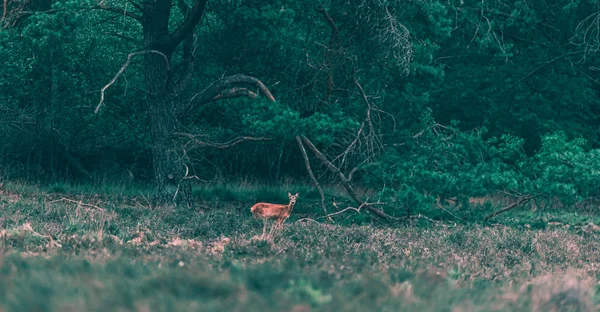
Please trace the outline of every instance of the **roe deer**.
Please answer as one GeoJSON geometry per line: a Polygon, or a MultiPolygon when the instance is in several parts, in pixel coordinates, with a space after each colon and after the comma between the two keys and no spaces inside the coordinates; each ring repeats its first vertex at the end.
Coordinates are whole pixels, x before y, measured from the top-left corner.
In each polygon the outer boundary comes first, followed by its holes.
{"type": "Polygon", "coordinates": [[[276,223],[274,223],[269,235],[272,233],[275,226],[282,228],[284,222],[289,217],[299,195],[297,192],[294,196],[288,192],[288,197],[290,201],[288,205],[266,203],[262,202],[257,203],[252,206],[250,210],[254,217],[258,218],[262,218],[264,224],[262,237],[264,238],[266,233],[267,219],[276,219],[276,223]]]}

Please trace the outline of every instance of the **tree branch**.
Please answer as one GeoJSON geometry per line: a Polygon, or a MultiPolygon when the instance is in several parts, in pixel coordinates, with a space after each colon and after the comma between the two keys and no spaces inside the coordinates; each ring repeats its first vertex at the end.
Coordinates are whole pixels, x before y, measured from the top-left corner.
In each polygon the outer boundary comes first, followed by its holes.
{"type": "Polygon", "coordinates": [[[325,98],[325,102],[329,102],[329,99],[331,96],[333,88],[333,46],[337,43],[339,30],[333,19],[328,12],[324,9],[322,5],[320,5],[315,9],[320,13],[321,13],[331,27],[331,32],[328,49],[327,48],[326,67],[328,69],[327,84],[327,90],[325,98]]]}
{"type": "Polygon", "coordinates": [[[97,5],[99,6],[92,7],[92,9],[97,9],[116,13],[132,18],[136,20],[141,23],[143,21],[142,17],[138,15],[131,12],[129,12],[124,9],[113,7],[106,6],[102,5],[97,5]]]}
{"type": "Polygon", "coordinates": [[[142,45],[143,43],[143,42],[139,40],[122,34],[107,32],[102,32],[102,34],[103,34],[120,38],[138,45],[142,45]]]}
{"type": "Polygon", "coordinates": [[[334,165],[314,146],[310,140],[304,136],[301,136],[303,141],[308,147],[321,161],[329,169],[335,174],[336,174],[341,181],[343,185],[346,189],[349,195],[353,198],[355,202],[361,206],[365,206],[368,210],[372,212],[376,215],[382,218],[394,220],[400,220],[402,219],[388,215],[381,210],[375,208],[364,202],[352,187],[349,182],[349,181],[339,169],[334,165]]]}
{"type": "Polygon", "coordinates": [[[500,214],[513,209],[524,204],[528,202],[535,197],[533,196],[526,196],[522,198],[517,202],[512,204],[489,215],[483,220],[486,221],[500,214]]]}
{"type": "Polygon", "coordinates": [[[324,215],[327,215],[327,209],[325,203],[325,199],[324,194],[322,189],[311,168],[310,162],[304,146],[300,137],[301,136],[296,136],[296,140],[299,147],[301,151],[305,164],[306,168],[311,179],[313,183],[317,189],[320,195],[321,200],[321,204],[323,211],[324,215]]]}
{"type": "Polygon", "coordinates": [[[243,97],[247,97],[252,99],[256,99],[258,96],[257,94],[251,91],[246,88],[231,88],[233,89],[226,90],[218,94],[212,99],[213,101],[231,98],[243,97]]]}
{"type": "MultiPolygon", "coordinates": [[[[188,10],[184,20],[174,31],[171,35],[166,45],[172,49],[178,46],[188,35],[193,34],[193,30],[200,22],[204,13],[208,0],[196,0],[192,8],[188,10]]],[[[187,9],[187,5],[181,1],[177,2],[181,10],[184,8],[184,4],[187,9]]]]}
{"type": "Polygon", "coordinates": [[[576,51],[578,52],[574,52],[566,53],[564,54],[554,58],[544,63],[518,80],[503,91],[500,93],[502,94],[507,92],[513,88],[521,83],[528,78],[532,76],[539,71],[545,67],[555,62],[568,56],[579,54],[583,53],[584,52],[576,51]]]}
{"type": "Polygon", "coordinates": [[[121,68],[113,78],[110,82],[101,89],[101,96],[100,101],[95,110],[93,114],[97,114],[101,107],[104,101],[105,92],[123,73],[130,64],[131,60],[134,56],[147,54],[151,53],[155,53],[160,55],[164,57],[168,69],[170,70],[170,64],[167,56],[160,52],[155,50],[147,50],[143,51],[134,52],[129,54],[126,61],[121,68]]]}
{"type": "Polygon", "coordinates": [[[241,91],[242,89],[231,88],[230,86],[234,84],[245,84],[255,86],[270,100],[274,102],[275,98],[263,82],[254,77],[241,74],[234,75],[225,77],[215,82],[203,91],[194,95],[189,101],[182,111],[182,112],[186,112],[198,105],[225,98],[244,96],[250,96],[255,93],[250,94],[249,92],[241,91]]]}
{"type": "Polygon", "coordinates": [[[1,19],[2,20],[4,20],[6,16],[7,12],[7,0],[4,0],[3,3],[3,13],[1,19]]]}
{"type": "Polygon", "coordinates": [[[245,136],[237,137],[229,141],[223,143],[219,143],[203,141],[199,140],[198,136],[186,133],[181,133],[178,132],[171,134],[175,137],[182,137],[187,138],[197,146],[206,147],[210,147],[220,149],[224,149],[232,147],[246,141],[268,141],[272,138],[260,137],[249,137],[245,136]]]}
{"type": "Polygon", "coordinates": [[[195,34],[191,34],[183,41],[183,63],[179,65],[183,66],[182,71],[174,85],[175,94],[179,94],[185,90],[188,84],[192,77],[195,63],[195,57],[194,52],[197,38],[195,34]]]}

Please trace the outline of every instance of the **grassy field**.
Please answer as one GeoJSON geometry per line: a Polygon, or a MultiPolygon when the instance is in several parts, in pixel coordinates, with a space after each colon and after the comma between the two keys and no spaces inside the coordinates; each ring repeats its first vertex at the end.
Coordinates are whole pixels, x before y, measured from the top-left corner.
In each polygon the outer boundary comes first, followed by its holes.
{"type": "Polygon", "coordinates": [[[250,217],[249,208],[257,198],[285,202],[287,190],[266,188],[198,189],[196,194],[206,199],[195,209],[156,209],[147,204],[147,190],[110,187],[100,188],[53,185],[42,190],[32,186],[8,183],[0,191],[0,309],[4,311],[558,311],[594,311],[600,307],[600,232],[595,217],[572,213],[516,212],[500,216],[493,225],[451,220],[436,222],[418,219],[395,224],[382,224],[363,213],[350,224],[345,214],[337,216],[335,224],[305,219],[315,211],[309,206],[310,189],[304,189],[292,216],[271,242],[258,239],[263,223],[250,217]]]}

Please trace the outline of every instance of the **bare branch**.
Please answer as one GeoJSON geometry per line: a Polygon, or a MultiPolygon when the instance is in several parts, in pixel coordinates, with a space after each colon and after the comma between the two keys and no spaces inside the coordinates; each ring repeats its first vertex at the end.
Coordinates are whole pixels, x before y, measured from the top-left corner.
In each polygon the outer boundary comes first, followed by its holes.
{"type": "Polygon", "coordinates": [[[94,205],[84,203],[80,201],[76,201],[68,198],[62,198],[60,199],[47,202],[46,203],[46,204],[50,204],[65,201],[63,202],[67,202],[77,204],[81,206],[84,206],[96,209],[101,211],[105,211],[105,209],[94,205]]]}
{"type": "Polygon", "coordinates": [[[306,168],[311,179],[313,183],[317,189],[320,195],[321,200],[321,204],[323,211],[324,214],[327,215],[327,209],[325,203],[325,199],[323,191],[311,168],[310,162],[301,138],[298,136],[296,136],[296,140],[299,147],[301,151],[305,164],[306,168]]]}
{"type": "Polygon", "coordinates": [[[374,111],[381,111],[371,102],[359,81],[354,76],[353,81],[367,107],[365,118],[354,136],[354,138],[342,153],[334,158],[333,161],[341,158],[341,166],[346,163],[347,157],[358,149],[364,146],[363,151],[366,156],[365,161],[372,159],[383,147],[383,144],[380,139],[373,122],[372,113],[374,111]]]}
{"type": "Polygon", "coordinates": [[[97,9],[116,13],[132,18],[140,22],[144,21],[143,20],[141,16],[125,10],[120,8],[114,7],[105,6],[101,4],[97,5],[99,6],[92,7],[92,9],[97,9]]]}
{"type": "Polygon", "coordinates": [[[129,54],[126,61],[121,68],[113,78],[110,82],[101,89],[101,96],[100,101],[95,110],[93,114],[97,114],[101,107],[104,101],[105,91],[121,76],[128,66],[130,64],[131,60],[134,56],[147,54],[151,53],[155,53],[160,55],[164,57],[168,70],[170,70],[170,64],[168,59],[166,55],[158,51],[154,50],[147,50],[143,51],[134,52],[129,54]]]}
{"type": "Polygon", "coordinates": [[[486,221],[500,214],[513,209],[524,204],[528,202],[535,197],[533,196],[526,196],[522,198],[517,202],[512,204],[489,215],[483,220],[486,221]]]}
{"type": "Polygon", "coordinates": [[[228,76],[214,82],[205,90],[194,95],[189,101],[186,107],[181,112],[185,112],[193,108],[193,107],[219,99],[225,98],[222,93],[229,91],[230,95],[245,96],[251,95],[250,93],[246,93],[239,91],[244,89],[237,89],[238,91],[231,93],[232,90],[231,85],[238,84],[245,84],[254,86],[260,90],[268,99],[274,102],[275,98],[263,82],[254,77],[241,74],[235,74],[237,75],[228,76]]]}
{"type": "Polygon", "coordinates": [[[247,97],[252,99],[256,99],[258,96],[257,94],[251,91],[246,88],[231,88],[233,89],[226,90],[218,94],[214,97],[212,99],[213,101],[231,98],[243,97],[247,97]]]}
{"type": "Polygon", "coordinates": [[[245,136],[237,137],[229,141],[223,143],[219,143],[203,141],[199,140],[197,136],[191,134],[185,133],[173,133],[173,137],[181,137],[188,138],[194,145],[202,147],[210,147],[220,149],[224,149],[232,147],[246,141],[268,141],[272,138],[260,137],[247,137],[245,136]]]}
{"type": "Polygon", "coordinates": [[[544,63],[518,80],[503,91],[500,94],[505,93],[524,81],[525,80],[533,75],[545,67],[551,64],[568,56],[584,53],[581,51],[576,51],[578,52],[574,52],[566,53],[564,54],[554,58],[544,63]]]}
{"type": "Polygon", "coordinates": [[[572,45],[582,48],[581,52],[583,55],[583,60],[585,60],[586,56],[590,56],[600,51],[600,12],[596,11],[581,21],[576,27],[574,31],[574,35],[570,38],[570,42],[572,45]]]}
{"type": "Polygon", "coordinates": [[[370,206],[371,205],[365,205],[365,203],[356,192],[350,184],[349,181],[339,169],[339,168],[334,165],[314,146],[310,140],[304,136],[301,136],[304,142],[309,148],[321,161],[329,169],[338,176],[348,193],[354,200],[358,204],[365,207],[379,217],[394,220],[399,220],[401,219],[385,214],[383,211],[370,206]]]}

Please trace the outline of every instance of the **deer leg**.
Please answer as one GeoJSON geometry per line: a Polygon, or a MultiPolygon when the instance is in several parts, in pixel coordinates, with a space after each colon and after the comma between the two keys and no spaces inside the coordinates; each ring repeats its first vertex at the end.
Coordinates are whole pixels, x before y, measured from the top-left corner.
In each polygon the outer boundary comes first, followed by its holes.
{"type": "Polygon", "coordinates": [[[274,230],[277,225],[277,222],[274,222],[269,233],[269,236],[271,236],[274,230]]]}
{"type": "Polygon", "coordinates": [[[264,238],[266,234],[266,230],[267,224],[266,218],[263,218],[263,232],[261,237],[264,238]]]}

